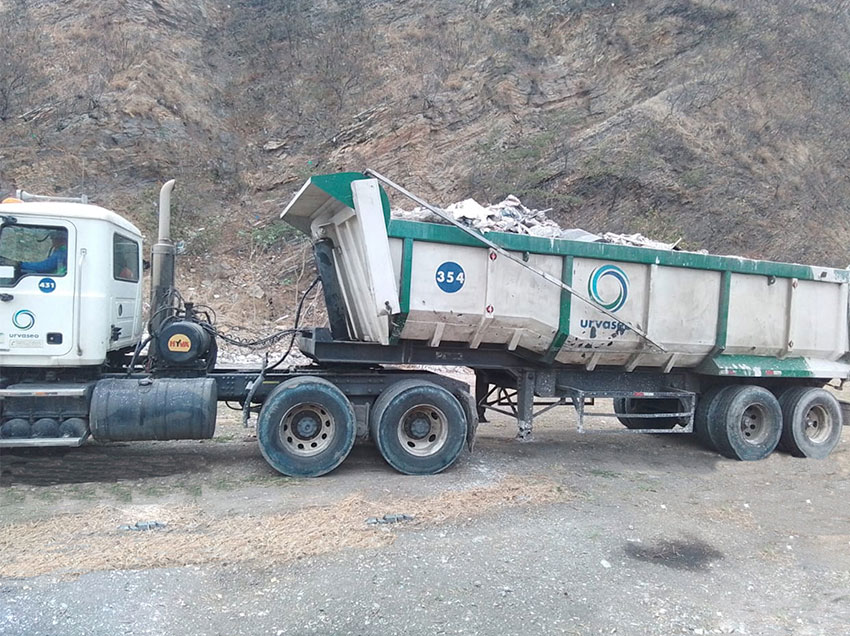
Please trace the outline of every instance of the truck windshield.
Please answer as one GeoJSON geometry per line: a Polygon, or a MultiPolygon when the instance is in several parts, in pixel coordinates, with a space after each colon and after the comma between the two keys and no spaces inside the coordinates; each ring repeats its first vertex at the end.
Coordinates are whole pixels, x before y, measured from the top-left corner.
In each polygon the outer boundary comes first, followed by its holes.
{"type": "Polygon", "coordinates": [[[5,287],[15,286],[21,278],[30,275],[48,275],[56,277],[66,276],[68,257],[68,234],[66,229],[58,227],[13,224],[3,226],[0,232],[0,286],[5,287]]]}

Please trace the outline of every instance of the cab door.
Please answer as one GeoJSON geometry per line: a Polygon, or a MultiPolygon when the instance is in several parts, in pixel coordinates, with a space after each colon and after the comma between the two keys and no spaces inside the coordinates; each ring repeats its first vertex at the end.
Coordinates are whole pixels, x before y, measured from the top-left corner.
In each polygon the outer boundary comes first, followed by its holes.
{"type": "MultiPolygon", "coordinates": [[[[71,351],[74,331],[74,313],[76,228],[72,223],[49,218],[29,217],[25,219],[20,215],[17,220],[0,226],[0,357],[4,364],[15,365],[15,358],[63,356],[71,351]]],[[[31,359],[24,364],[34,364],[31,359]]]]}
{"type": "Polygon", "coordinates": [[[137,239],[119,232],[113,232],[112,241],[112,270],[111,295],[112,301],[110,350],[118,349],[135,345],[141,333],[141,245],[137,239]]]}

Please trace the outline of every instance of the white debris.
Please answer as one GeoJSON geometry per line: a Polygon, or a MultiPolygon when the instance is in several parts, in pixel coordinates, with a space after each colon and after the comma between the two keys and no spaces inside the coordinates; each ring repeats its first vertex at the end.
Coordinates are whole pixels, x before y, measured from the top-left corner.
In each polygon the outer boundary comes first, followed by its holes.
{"type": "Polygon", "coordinates": [[[561,234],[559,238],[576,241],[593,242],[599,241],[601,239],[598,235],[591,233],[579,228],[564,230],[561,234]]]}
{"type": "Polygon", "coordinates": [[[616,234],[607,231],[603,236],[600,242],[612,244],[646,247],[654,249],[672,250],[676,248],[679,242],[671,243],[660,242],[646,237],[639,233],[627,235],[616,234]]]}
{"type": "MultiPolygon", "coordinates": [[[[609,232],[600,236],[579,228],[562,229],[559,224],[546,216],[552,209],[536,210],[528,208],[514,195],[510,195],[499,203],[485,206],[472,199],[468,199],[454,203],[445,208],[444,213],[460,223],[482,232],[492,231],[513,233],[548,238],[556,238],[587,242],[594,242],[643,247],[662,250],[670,250],[677,249],[678,242],[668,243],[650,239],[640,234],[621,235],[609,232]]],[[[425,208],[419,207],[412,210],[392,209],[392,216],[400,219],[424,222],[445,224],[449,222],[425,208]]]]}
{"type": "Polygon", "coordinates": [[[473,199],[470,198],[463,201],[452,204],[446,210],[457,220],[480,224],[486,222],[491,213],[487,208],[485,208],[473,199]]]}

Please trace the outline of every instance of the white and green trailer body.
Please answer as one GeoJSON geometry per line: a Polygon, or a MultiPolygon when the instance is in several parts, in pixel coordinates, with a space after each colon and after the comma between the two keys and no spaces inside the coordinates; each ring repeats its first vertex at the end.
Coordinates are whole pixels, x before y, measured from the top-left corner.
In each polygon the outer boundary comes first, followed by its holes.
{"type": "MultiPolygon", "coordinates": [[[[530,382],[536,395],[572,403],[583,415],[583,405],[595,397],[613,397],[618,416],[630,429],[688,430],[695,410],[697,431],[724,453],[740,457],[734,440],[718,428],[716,441],[705,430],[713,426],[695,404],[713,402],[735,421],[723,425],[740,430],[746,443],[748,426],[762,451],[782,438],[783,445],[798,452],[794,427],[770,421],[783,409],[791,419],[802,397],[779,403],[793,389],[810,389],[804,397],[817,403],[806,413],[809,438],[827,435],[829,445],[841,425],[840,408],[824,398],[823,384],[850,376],[848,353],[848,270],[676,251],[492,232],[482,235],[463,227],[390,218],[389,200],[380,183],[396,185],[377,174],[344,173],[311,177],[289,204],[281,217],[323,245],[325,268],[320,265],[335,343],[369,343],[407,353],[435,363],[473,366],[487,384],[522,390],[530,382]],[[735,409],[752,398],[770,402],[744,408],[740,416],[735,409]],[[812,415],[822,418],[838,421],[811,423],[812,415]],[[548,376],[549,380],[528,379],[527,374],[548,376]],[[489,353],[498,361],[484,364],[489,353]],[[505,368],[512,355],[517,364],[505,368]]],[[[342,348],[314,342],[305,342],[306,353],[335,362],[347,360],[342,348]]],[[[521,435],[528,436],[533,411],[519,416],[521,435]]],[[[479,388],[479,406],[499,406],[482,397],[489,391],[479,388]]],[[[393,361],[392,356],[377,355],[376,360],[393,361]]]]}

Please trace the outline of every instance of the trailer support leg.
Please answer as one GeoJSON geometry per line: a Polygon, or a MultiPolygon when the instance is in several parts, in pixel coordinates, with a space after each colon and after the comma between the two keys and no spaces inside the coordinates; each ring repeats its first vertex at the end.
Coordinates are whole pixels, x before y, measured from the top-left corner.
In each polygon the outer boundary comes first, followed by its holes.
{"type": "Polygon", "coordinates": [[[524,371],[519,375],[517,383],[518,394],[517,395],[517,422],[518,430],[516,438],[519,441],[528,442],[533,440],[532,428],[533,426],[533,417],[535,374],[531,371],[524,371]]]}

